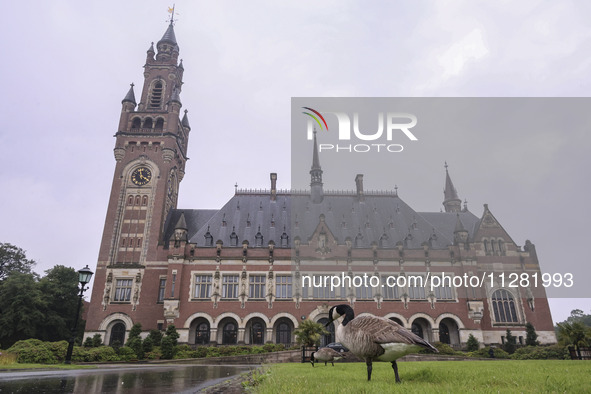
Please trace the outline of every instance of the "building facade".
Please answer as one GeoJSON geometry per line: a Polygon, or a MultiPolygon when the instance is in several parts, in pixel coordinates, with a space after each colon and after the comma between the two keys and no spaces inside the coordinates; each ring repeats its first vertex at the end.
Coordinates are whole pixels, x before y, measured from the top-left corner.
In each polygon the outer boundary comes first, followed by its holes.
{"type": "MultiPolygon", "coordinates": [[[[545,289],[524,282],[512,287],[509,278],[541,273],[534,245],[527,240],[522,248],[515,243],[485,204],[482,214],[476,217],[459,199],[446,166],[443,212],[416,212],[394,192],[363,191],[363,174],[356,175],[354,192],[324,190],[316,139],[311,147],[310,191],[306,192],[276,190],[277,174],[271,172],[269,190],[237,190],[220,210],[177,209],[179,186],[184,177],[188,143],[191,130],[186,110],[182,115],[180,97],[184,67],[178,60],[179,50],[172,21],[161,40],[148,48],[141,97],[137,103],[133,84],[123,100],[114,153],[116,164],[84,337],[100,333],[105,343],[124,342],[134,323],[141,323],[144,333],[174,324],[180,334],[179,342],[193,345],[295,343],[294,332],[304,318],[326,323],[330,307],[343,302],[353,306],[357,315],[366,313],[391,318],[429,341],[441,341],[460,348],[472,333],[481,343],[502,343],[507,329],[519,338],[525,338],[525,323],[532,322],[542,343],[556,342],[545,289]],[[458,285],[457,278],[481,278],[480,284],[458,285]],[[444,274],[450,279],[433,288],[434,277],[444,274]],[[337,286],[329,286],[332,276],[342,280],[337,286]],[[372,285],[358,285],[363,276],[372,285]]],[[[334,341],[334,326],[330,335],[321,338],[324,344],[334,341]]]]}

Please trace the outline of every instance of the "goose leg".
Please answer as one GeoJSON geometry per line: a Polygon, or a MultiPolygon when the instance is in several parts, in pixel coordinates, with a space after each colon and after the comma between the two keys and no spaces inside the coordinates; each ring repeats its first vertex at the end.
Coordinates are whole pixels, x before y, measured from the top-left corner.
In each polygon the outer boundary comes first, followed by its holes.
{"type": "Polygon", "coordinates": [[[401,383],[401,381],[399,377],[397,365],[396,361],[392,361],[392,367],[394,371],[395,375],[396,383],[401,383]]]}
{"type": "Polygon", "coordinates": [[[327,365],[327,361],[325,361],[325,368],[327,365]]]}
{"type": "Polygon", "coordinates": [[[331,361],[332,366],[334,367],[334,363],[335,362],[331,361]]]}
{"type": "Polygon", "coordinates": [[[366,363],[367,367],[368,381],[372,380],[371,379],[372,369],[372,361],[367,361],[366,363]]]}

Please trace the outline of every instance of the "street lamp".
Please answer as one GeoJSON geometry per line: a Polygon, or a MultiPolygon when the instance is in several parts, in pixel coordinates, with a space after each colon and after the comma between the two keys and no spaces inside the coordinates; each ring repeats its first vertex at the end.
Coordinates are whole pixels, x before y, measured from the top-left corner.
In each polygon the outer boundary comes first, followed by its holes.
{"type": "Polygon", "coordinates": [[[70,364],[75,340],[77,332],[77,328],[82,301],[84,291],[86,290],[85,285],[89,283],[93,274],[93,272],[89,268],[87,264],[86,266],[78,271],[80,284],[79,299],[78,306],[76,310],[76,316],[69,341],[69,343],[65,360],[65,364],[70,364]]]}

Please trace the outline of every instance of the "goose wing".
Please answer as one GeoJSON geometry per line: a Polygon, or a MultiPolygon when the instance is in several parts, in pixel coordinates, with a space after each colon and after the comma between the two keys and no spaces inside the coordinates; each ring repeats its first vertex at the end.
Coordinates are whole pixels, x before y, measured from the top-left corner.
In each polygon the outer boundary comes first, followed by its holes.
{"type": "Polygon", "coordinates": [[[393,321],[389,319],[372,316],[360,316],[350,322],[355,327],[366,332],[366,333],[370,335],[374,343],[378,344],[397,343],[405,343],[405,344],[422,346],[435,352],[439,351],[426,341],[393,321]]]}

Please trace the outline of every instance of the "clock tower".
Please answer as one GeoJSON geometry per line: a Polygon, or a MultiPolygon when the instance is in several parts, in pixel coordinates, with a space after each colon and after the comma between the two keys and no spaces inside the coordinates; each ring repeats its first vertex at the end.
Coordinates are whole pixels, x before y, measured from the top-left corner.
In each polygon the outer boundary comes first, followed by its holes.
{"type": "Polygon", "coordinates": [[[163,36],[154,49],[153,42],[148,50],[144,72],[144,80],[139,104],[136,100],[133,83],[123,101],[114,151],[116,165],[104,231],[99,254],[98,268],[144,268],[149,250],[158,249],[163,243],[164,224],[170,210],[176,208],[179,184],[183,177],[187,155],[187,146],[190,129],[186,110],[180,118],[181,102],[180,97],[184,67],[178,59],[179,51],[172,20],[163,36]]]}

